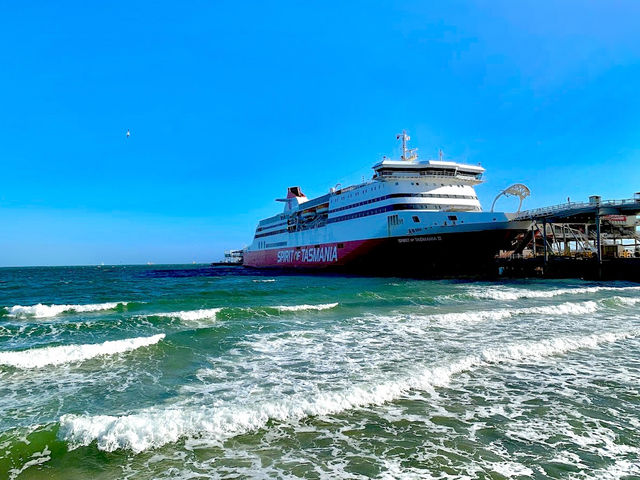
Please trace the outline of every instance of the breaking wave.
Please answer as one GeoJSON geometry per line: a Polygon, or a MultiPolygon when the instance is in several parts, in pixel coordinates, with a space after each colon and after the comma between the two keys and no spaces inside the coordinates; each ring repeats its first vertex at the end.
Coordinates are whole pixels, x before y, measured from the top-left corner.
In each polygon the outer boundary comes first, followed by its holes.
{"type": "Polygon", "coordinates": [[[314,310],[318,311],[330,309],[337,307],[340,304],[336,302],[336,303],[313,305],[304,304],[300,305],[284,306],[280,306],[268,307],[282,312],[289,311],[310,311],[314,310]]]}
{"type": "Polygon", "coordinates": [[[469,322],[478,322],[488,320],[499,320],[519,315],[539,314],[544,315],[580,315],[592,313],[598,310],[599,306],[595,301],[587,301],[582,303],[568,302],[557,305],[555,305],[511,309],[504,309],[458,312],[431,315],[427,317],[436,321],[451,322],[462,321],[469,322]]]}
{"type": "Polygon", "coordinates": [[[563,295],[595,293],[602,291],[615,291],[640,290],[640,287],[613,287],[595,286],[593,287],[569,288],[550,290],[529,290],[514,288],[506,288],[484,287],[471,289],[468,294],[475,298],[482,299],[509,300],[515,300],[523,298],[551,298],[557,296],[563,295]]]}
{"type": "Polygon", "coordinates": [[[594,348],[604,343],[609,343],[637,336],[638,332],[612,332],[579,337],[568,337],[513,344],[498,348],[485,349],[478,354],[465,357],[446,365],[416,370],[410,375],[371,385],[354,385],[342,391],[321,392],[314,395],[299,394],[277,400],[273,399],[252,405],[212,407],[188,407],[177,405],[170,407],[153,407],[123,416],[98,415],[94,416],[68,414],[61,417],[59,435],[70,444],[70,449],[96,442],[98,449],[109,451],[120,449],[130,449],[136,453],[177,441],[185,437],[204,437],[217,441],[265,427],[268,421],[293,421],[310,416],[336,414],[347,410],[373,405],[378,405],[400,398],[413,390],[427,390],[448,384],[453,376],[462,372],[494,364],[513,364],[586,348],[594,348]]]}
{"type": "Polygon", "coordinates": [[[221,308],[212,308],[210,309],[204,309],[188,311],[182,311],[163,313],[159,313],[151,314],[150,316],[162,317],[177,318],[184,321],[194,321],[206,319],[216,319],[216,315],[220,312],[221,308]]]}
{"type": "Polygon", "coordinates": [[[611,300],[615,303],[620,304],[618,305],[632,306],[637,304],[640,303],[640,298],[622,297],[618,296],[614,296],[611,300]]]}
{"type": "Polygon", "coordinates": [[[72,312],[89,312],[114,309],[121,305],[124,306],[129,302],[108,302],[106,303],[79,305],[48,305],[40,304],[29,306],[16,305],[12,307],[8,308],[9,315],[16,317],[29,317],[44,318],[53,317],[63,313],[72,312]]]}
{"type": "Polygon", "coordinates": [[[257,314],[264,314],[284,312],[309,311],[319,311],[333,308],[339,305],[337,303],[330,304],[308,305],[277,306],[255,307],[222,307],[206,309],[149,314],[148,316],[155,317],[160,317],[177,318],[183,321],[195,321],[207,319],[216,319],[219,314],[227,318],[232,318],[241,314],[246,315],[247,312],[257,314]]]}
{"type": "Polygon", "coordinates": [[[70,345],[36,348],[20,351],[0,352],[0,365],[5,365],[23,369],[39,368],[50,365],[58,365],[66,363],[84,361],[95,357],[111,355],[127,352],[157,343],[164,338],[166,334],[158,334],[152,336],[110,341],[97,344],[90,344],[70,345]]]}

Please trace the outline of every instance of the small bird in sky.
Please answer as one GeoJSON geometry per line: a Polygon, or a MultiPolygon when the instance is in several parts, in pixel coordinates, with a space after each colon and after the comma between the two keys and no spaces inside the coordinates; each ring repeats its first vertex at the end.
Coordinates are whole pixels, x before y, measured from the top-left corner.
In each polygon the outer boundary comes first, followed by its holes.
{"type": "Polygon", "coordinates": [[[127,128],[126,137],[129,138],[131,134],[130,135],[130,130],[128,129],[127,128]]]}

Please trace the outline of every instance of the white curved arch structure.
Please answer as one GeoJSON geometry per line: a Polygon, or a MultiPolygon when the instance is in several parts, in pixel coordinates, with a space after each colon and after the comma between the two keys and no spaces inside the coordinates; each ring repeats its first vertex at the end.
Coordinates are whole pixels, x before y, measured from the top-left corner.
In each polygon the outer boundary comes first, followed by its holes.
{"type": "Polygon", "coordinates": [[[497,201],[500,196],[517,196],[520,200],[517,212],[518,213],[520,212],[523,200],[531,194],[530,190],[527,186],[523,184],[518,183],[510,186],[498,194],[495,198],[492,204],[491,208],[491,212],[494,212],[494,207],[497,201]]]}

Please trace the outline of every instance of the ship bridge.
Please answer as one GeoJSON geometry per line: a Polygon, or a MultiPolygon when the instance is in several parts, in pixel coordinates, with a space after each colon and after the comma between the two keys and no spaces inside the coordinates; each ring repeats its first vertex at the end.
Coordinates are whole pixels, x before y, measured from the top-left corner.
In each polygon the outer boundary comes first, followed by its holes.
{"type": "Polygon", "coordinates": [[[448,177],[463,181],[466,183],[478,184],[482,182],[482,176],[485,170],[483,167],[448,161],[442,161],[430,160],[422,162],[413,162],[402,160],[396,160],[384,159],[373,166],[375,172],[374,179],[389,177],[406,177],[413,178],[417,177],[421,178],[426,177],[448,177]]]}
{"type": "Polygon", "coordinates": [[[472,184],[476,184],[481,183],[481,179],[485,170],[483,167],[442,160],[443,155],[441,150],[439,160],[418,161],[417,148],[408,149],[407,142],[411,139],[404,130],[402,133],[395,137],[402,140],[402,154],[400,160],[394,160],[383,157],[383,160],[373,166],[375,173],[373,179],[383,179],[387,177],[398,178],[405,178],[444,177],[453,178],[461,183],[472,184]]]}

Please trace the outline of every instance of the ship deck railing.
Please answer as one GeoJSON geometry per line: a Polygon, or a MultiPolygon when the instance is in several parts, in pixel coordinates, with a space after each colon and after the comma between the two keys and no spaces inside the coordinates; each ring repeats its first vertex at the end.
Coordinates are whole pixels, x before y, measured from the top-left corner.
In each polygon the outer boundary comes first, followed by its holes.
{"type": "MultiPolygon", "coordinates": [[[[482,176],[481,174],[479,175],[467,174],[459,172],[436,172],[426,171],[422,172],[416,171],[415,174],[407,175],[395,175],[392,173],[382,174],[377,178],[423,178],[427,177],[446,178],[458,178],[464,180],[481,180],[482,176]]],[[[407,173],[407,171],[402,171],[401,169],[400,173],[407,173]]]]}

